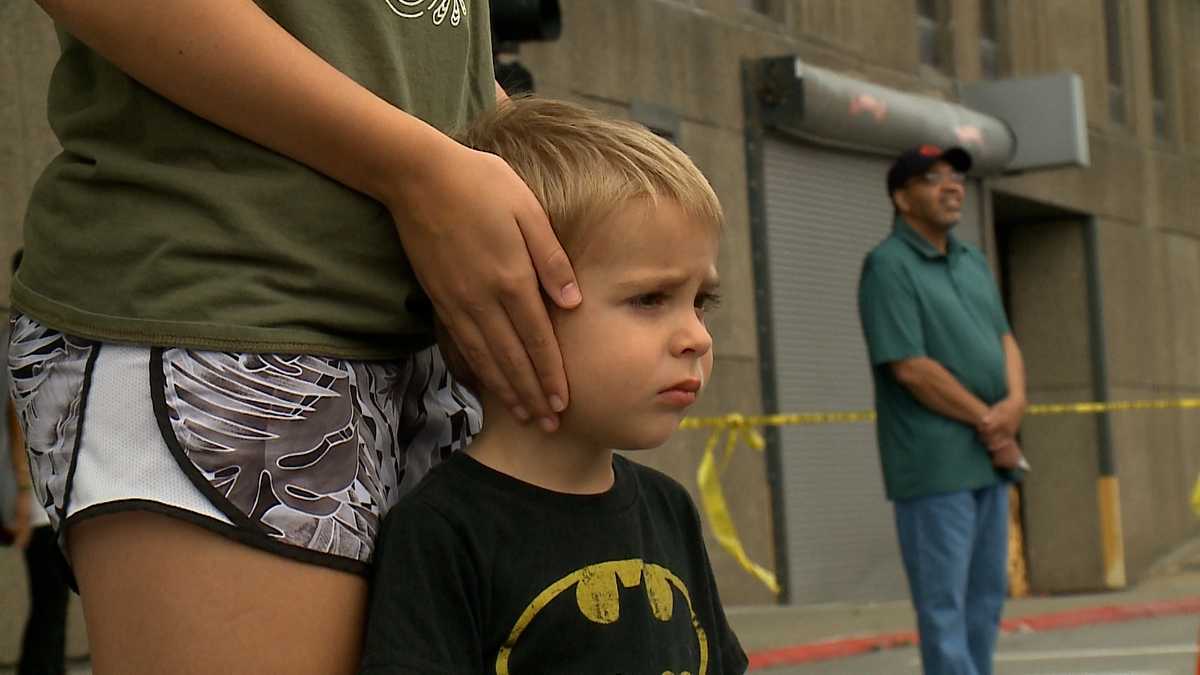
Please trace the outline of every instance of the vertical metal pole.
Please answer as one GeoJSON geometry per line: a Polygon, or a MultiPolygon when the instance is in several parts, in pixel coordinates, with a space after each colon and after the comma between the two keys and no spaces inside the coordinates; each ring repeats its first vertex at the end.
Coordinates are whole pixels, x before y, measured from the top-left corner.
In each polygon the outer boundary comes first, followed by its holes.
{"type": "MultiPolygon", "coordinates": [[[[1125,553],[1122,528],[1120,492],[1112,441],[1111,421],[1108,413],[1096,414],[1099,471],[1097,491],[1105,582],[1108,588],[1117,589],[1126,587],[1125,553]]],[[[1098,221],[1094,216],[1088,216],[1085,225],[1085,250],[1087,258],[1087,283],[1088,289],[1090,350],[1093,381],[1093,399],[1100,402],[1108,402],[1110,398],[1107,369],[1107,351],[1104,328],[1103,299],[1100,272],[1098,221]]]]}
{"type": "MultiPolygon", "coordinates": [[[[748,182],[747,191],[755,284],[760,377],[764,410],[773,412],[779,410],[776,379],[767,247],[764,138],[759,100],[761,76],[759,61],[744,60],[742,66],[746,169],[748,182]]],[[[767,478],[771,496],[775,574],[781,590],[777,597],[779,604],[790,604],[792,600],[789,579],[788,542],[780,432],[778,427],[768,427],[762,430],[766,444],[767,478]]]]}

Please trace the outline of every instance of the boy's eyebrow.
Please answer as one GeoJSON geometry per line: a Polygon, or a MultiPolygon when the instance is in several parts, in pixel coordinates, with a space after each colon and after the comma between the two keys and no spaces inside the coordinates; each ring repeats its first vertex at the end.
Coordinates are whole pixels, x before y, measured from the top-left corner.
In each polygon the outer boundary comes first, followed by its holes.
{"type": "MultiPolygon", "coordinates": [[[[641,274],[619,281],[615,284],[618,289],[636,289],[648,286],[658,286],[671,288],[685,284],[695,276],[691,273],[683,270],[667,270],[641,274]]],[[[703,287],[710,290],[720,286],[720,280],[716,270],[712,269],[702,282],[703,287]]]]}

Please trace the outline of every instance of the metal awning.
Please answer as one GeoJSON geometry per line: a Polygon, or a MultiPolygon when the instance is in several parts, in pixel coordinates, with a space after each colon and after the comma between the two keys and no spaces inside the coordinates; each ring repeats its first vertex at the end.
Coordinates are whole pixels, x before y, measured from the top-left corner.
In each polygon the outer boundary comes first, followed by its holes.
{"type": "Polygon", "coordinates": [[[805,63],[793,56],[762,59],[756,62],[759,99],[764,126],[814,143],[891,156],[911,147],[927,143],[942,146],[960,145],[970,152],[974,161],[973,174],[982,175],[1003,172],[1016,152],[1016,136],[1003,120],[957,104],[901,91],[850,77],[805,63]]]}

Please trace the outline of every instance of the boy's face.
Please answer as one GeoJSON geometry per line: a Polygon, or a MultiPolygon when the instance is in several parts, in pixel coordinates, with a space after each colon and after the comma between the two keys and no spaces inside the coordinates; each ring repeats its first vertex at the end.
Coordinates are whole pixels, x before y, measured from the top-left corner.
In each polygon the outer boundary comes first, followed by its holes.
{"type": "Polygon", "coordinates": [[[573,264],[584,301],[574,311],[551,309],[571,392],[571,404],[563,415],[561,431],[603,448],[646,449],[665,443],[709,380],[713,364],[712,340],[703,315],[716,299],[718,242],[716,231],[693,220],[673,202],[661,202],[658,206],[637,204],[619,210],[609,221],[596,227],[604,228],[602,236],[596,236],[573,264]]]}

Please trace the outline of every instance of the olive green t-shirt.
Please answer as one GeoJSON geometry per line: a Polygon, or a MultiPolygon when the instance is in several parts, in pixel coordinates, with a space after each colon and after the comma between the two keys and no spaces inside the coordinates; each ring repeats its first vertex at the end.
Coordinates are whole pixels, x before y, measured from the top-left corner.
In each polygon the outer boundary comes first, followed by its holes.
{"type": "MultiPolygon", "coordinates": [[[[32,194],[25,222],[25,256],[12,290],[15,308],[60,331],[106,341],[242,351],[308,353],[354,358],[388,358],[430,343],[428,320],[406,310],[406,300],[419,290],[388,211],[380,203],[292,160],[193,115],[139,84],[72,36],[60,31],[62,53],[50,83],[48,118],[64,150],[43,173],[32,194]]],[[[487,0],[340,0],[333,2],[258,0],[258,5],[282,27],[339,70],[390,103],[446,132],[462,126],[495,101],[487,0]]]]}
{"type": "Polygon", "coordinates": [[[909,358],[928,357],[943,365],[965,388],[989,406],[1007,397],[1007,376],[1002,337],[1010,331],[996,285],[982,252],[950,235],[945,255],[939,251],[898,216],[892,234],[865,257],[859,288],[859,310],[873,373],[877,419],[877,433],[887,497],[894,500],[979,488],[997,483],[1005,475],[993,468],[990,455],[972,427],[927,409],[894,376],[889,364],[909,358]]]}

